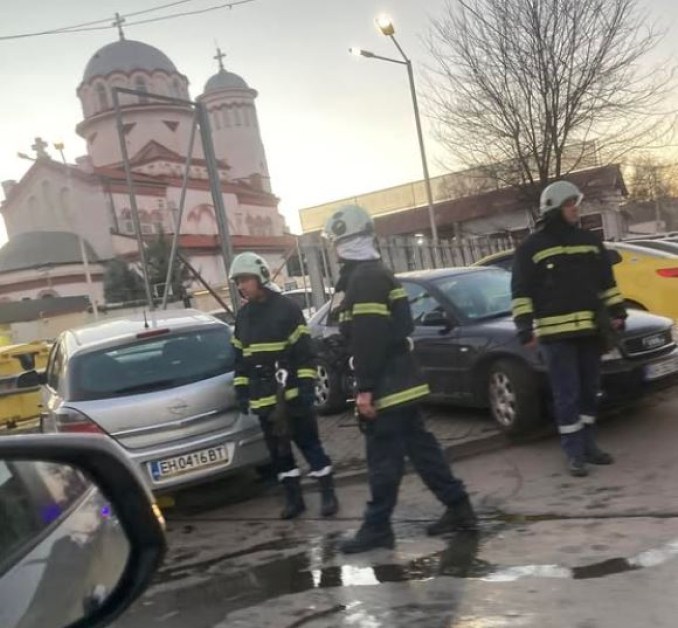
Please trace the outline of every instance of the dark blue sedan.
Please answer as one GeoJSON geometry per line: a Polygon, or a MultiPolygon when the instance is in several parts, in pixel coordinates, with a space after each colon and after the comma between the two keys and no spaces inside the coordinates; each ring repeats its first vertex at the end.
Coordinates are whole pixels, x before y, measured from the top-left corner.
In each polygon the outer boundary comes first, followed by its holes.
{"type": "MultiPolygon", "coordinates": [[[[397,275],[408,296],[415,324],[413,336],[415,353],[431,387],[431,401],[470,407],[488,407],[499,426],[510,435],[525,432],[541,421],[548,413],[548,389],[544,364],[537,350],[527,350],[519,343],[511,316],[510,273],[498,268],[471,267],[421,271],[397,275]]],[[[639,311],[630,311],[625,331],[621,336],[618,347],[603,356],[602,400],[606,403],[620,403],[637,397],[655,384],[672,382],[678,372],[678,350],[671,319],[639,311]]],[[[328,413],[340,409],[351,398],[352,380],[345,348],[338,333],[334,312],[342,295],[337,295],[319,310],[309,323],[318,356],[317,404],[319,412],[328,413]]]]}

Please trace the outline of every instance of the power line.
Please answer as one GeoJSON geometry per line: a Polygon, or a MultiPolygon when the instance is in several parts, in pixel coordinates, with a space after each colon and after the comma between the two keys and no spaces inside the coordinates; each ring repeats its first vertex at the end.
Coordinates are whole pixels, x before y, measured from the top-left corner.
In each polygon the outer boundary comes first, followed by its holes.
{"type": "MultiPolygon", "coordinates": [[[[65,27],[36,32],[11,35],[0,36],[0,41],[4,41],[36,37],[47,35],[68,34],[82,32],[88,32],[111,29],[116,27],[110,22],[111,18],[106,18],[65,27]]],[[[202,9],[171,14],[148,19],[131,22],[125,22],[126,26],[131,26],[150,23],[205,13],[249,3],[256,0],[234,0],[229,2],[202,9]]],[[[168,3],[151,8],[122,15],[123,18],[134,17],[188,3],[197,0],[175,0],[174,2],[168,3]]]]}

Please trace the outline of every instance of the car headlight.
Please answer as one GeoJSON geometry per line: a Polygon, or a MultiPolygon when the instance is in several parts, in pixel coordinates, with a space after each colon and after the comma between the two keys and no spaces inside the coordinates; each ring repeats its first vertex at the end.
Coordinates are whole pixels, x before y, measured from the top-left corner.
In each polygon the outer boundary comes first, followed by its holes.
{"type": "Polygon", "coordinates": [[[622,359],[623,357],[619,349],[616,347],[602,355],[602,361],[609,361],[622,359]]]}

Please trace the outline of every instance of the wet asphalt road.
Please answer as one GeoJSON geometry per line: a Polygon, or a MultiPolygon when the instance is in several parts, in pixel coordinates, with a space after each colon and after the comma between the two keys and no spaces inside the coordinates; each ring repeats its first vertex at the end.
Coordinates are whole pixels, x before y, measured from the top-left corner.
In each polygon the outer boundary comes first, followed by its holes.
{"type": "Polygon", "coordinates": [[[668,391],[601,425],[600,442],[619,459],[615,466],[595,469],[588,479],[574,479],[565,474],[557,442],[552,438],[463,460],[454,469],[466,481],[483,520],[479,534],[458,534],[445,539],[427,539],[422,528],[442,510],[415,475],[405,477],[394,525],[399,543],[394,551],[381,550],[348,558],[336,553],[337,540],[358,526],[367,490],[361,481],[340,486],[341,515],[330,522],[317,517],[318,494],[307,491],[307,515],[291,524],[277,519],[281,498],[276,490],[247,477],[209,487],[178,500],[178,507],[168,512],[170,552],[153,585],[115,625],[119,628],[164,627],[375,627],[406,626],[470,628],[536,627],[543,628],[634,628],[638,626],[676,627],[678,619],[678,391],[668,391]]]}

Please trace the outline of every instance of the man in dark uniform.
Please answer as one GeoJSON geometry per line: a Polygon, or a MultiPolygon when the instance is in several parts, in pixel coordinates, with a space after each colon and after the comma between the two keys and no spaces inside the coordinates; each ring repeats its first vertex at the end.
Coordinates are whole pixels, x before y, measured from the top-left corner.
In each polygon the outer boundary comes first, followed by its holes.
{"type": "Polygon", "coordinates": [[[407,456],[426,485],[448,509],[439,520],[427,528],[430,535],[475,528],[477,521],[463,483],[453,476],[435,436],[426,431],[418,405],[428,394],[429,388],[420,375],[411,353],[412,343],[409,337],[414,329],[407,295],[394,276],[382,263],[375,247],[373,221],[364,209],[350,204],[335,212],[325,225],[325,234],[333,243],[342,268],[336,291],[346,293],[340,307],[340,328],[350,350],[356,382],[356,410],[365,434],[368,474],[371,498],[367,505],[362,526],[354,537],[340,545],[343,553],[357,553],[380,547],[392,548],[395,544],[391,521],[407,456]]]}
{"type": "Polygon", "coordinates": [[[571,476],[582,477],[588,474],[586,463],[605,465],[613,463],[613,457],[597,447],[594,436],[598,394],[600,387],[600,366],[603,340],[623,328],[626,315],[623,298],[616,285],[609,257],[601,241],[593,234],[579,227],[579,206],[584,196],[576,186],[566,181],[557,181],[547,186],[542,193],[540,202],[541,226],[517,249],[512,278],[513,314],[520,339],[527,346],[539,348],[546,361],[554,402],[554,412],[571,476]]]}
{"type": "Polygon", "coordinates": [[[303,454],[311,469],[309,475],[319,482],[321,493],[321,514],[328,517],[337,513],[338,503],[334,489],[331,462],[320,441],[314,407],[316,370],[308,329],[300,308],[292,301],[279,293],[279,289],[271,282],[269,266],[260,256],[250,252],[239,254],[233,261],[229,275],[247,302],[238,312],[233,336],[236,358],[234,386],[242,413],[251,411],[258,416],[270,454],[274,470],[285,491],[286,502],[280,518],[287,519],[295,518],[305,510],[300,481],[300,472],[295,461],[291,446],[292,440],[303,454]]]}

